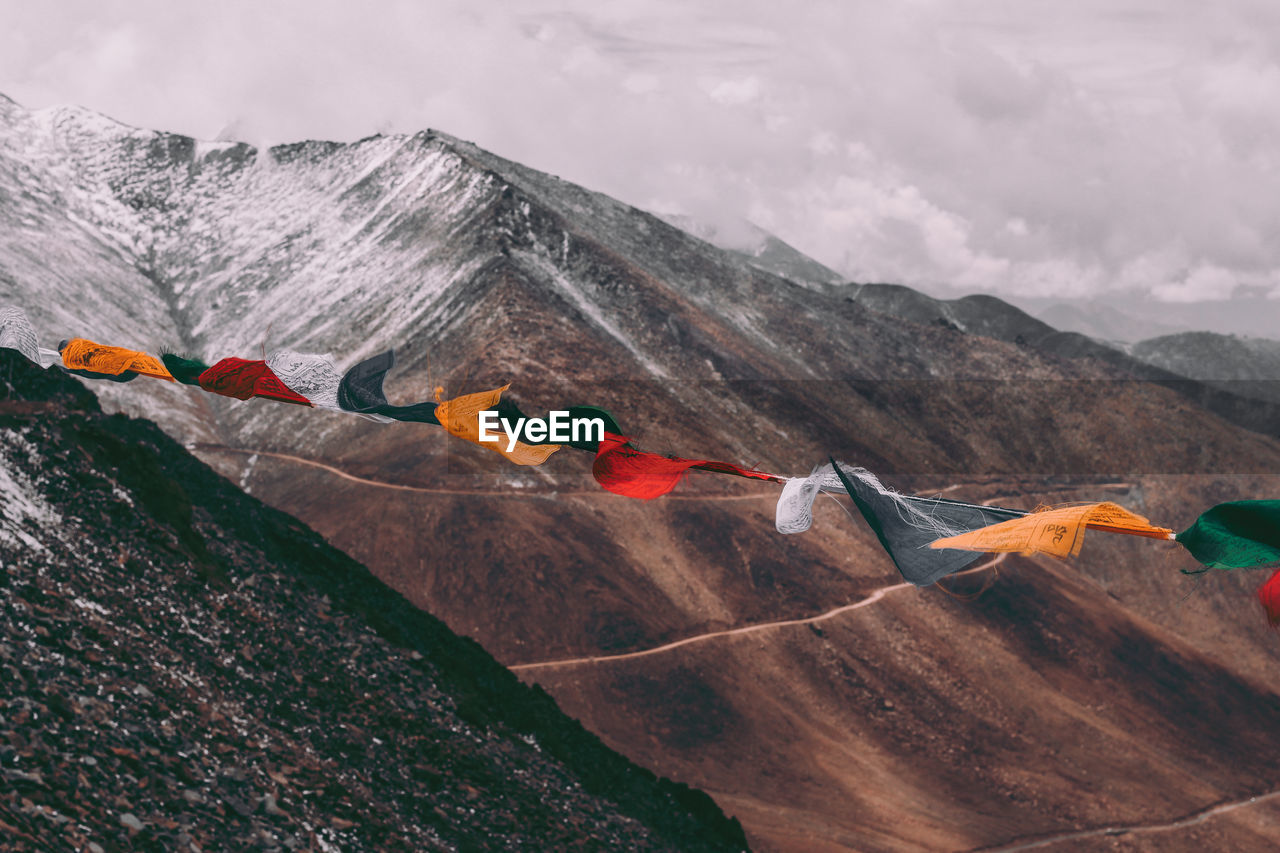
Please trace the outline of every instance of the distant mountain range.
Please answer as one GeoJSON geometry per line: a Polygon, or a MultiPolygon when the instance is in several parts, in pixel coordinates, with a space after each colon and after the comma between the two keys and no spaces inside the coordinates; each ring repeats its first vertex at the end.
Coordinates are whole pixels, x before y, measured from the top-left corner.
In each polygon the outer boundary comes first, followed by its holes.
{"type": "Polygon", "coordinates": [[[1280,381],[1280,342],[1258,339],[1243,339],[1206,332],[1182,334],[1153,339],[1130,346],[1107,343],[1077,332],[1061,331],[994,297],[979,294],[954,300],[940,300],[899,285],[873,284],[857,286],[853,299],[877,311],[917,323],[947,326],[974,335],[1008,342],[1072,360],[1085,358],[1115,367],[1126,376],[1159,383],[1230,422],[1267,435],[1280,435],[1280,381]]]}
{"type": "MultiPolygon", "coordinates": [[[[0,301],[26,308],[49,345],[70,336],[212,359],[282,347],[334,354],[343,366],[394,345],[400,363],[387,388],[397,402],[513,384],[510,394],[529,412],[581,402],[605,406],[644,449],[737,461],[796,476],[831,456],[867,466],[898,488],[1022,506],[1111,497],[1167,526],[1184,525],[1214,502],[1275,494],[1280,463],[1274,403],[1176,375],[1080,334],[1062,332],[993,297],[937,300],[902,287],[842,283],[780,243],[726,251],[653,216],[436,132],[259,149],[125,127],[78,108],[32,112],[0,100],[0,301]]],[[[675,496],[646,504],[601,492],[590,476],[591,456],[565,449],[538,468],[518,468],[422,425],[385,425],[256,400],[244,403],[141,379],[123,386],[94,384],[107,406],[150,416],[234,482],[307,523],[406,596],[511,665],[550,664],[521,670],[613,747],[657,773],[707,790],[763,849],[961,849],[1126,822],[1156,825],[1280,785],[1261,736],[1280,722],[1275,639],[1245,606],[1257,579],[1245,573],[1184,579],[1185,560],[1150,543],[1094,535],[1075,564],[1007,558],[992,588],[971,600],[902,587],[870,530],[827,501],[812,532],[783,538],[771,526],[776,489],[695,472],[675,496]],[[789,623],[864,602],[827,620],[789,623]]],[[[1203,847],[1248,847],[1258,840],[1246,815],[1234,811],[1195,830],[1203,847]]],[[[949,582],[962,597],[980,589],[975,576],[949,582]]]]}
{"type": "Polygon", "coordinates": [[[1147,294],[1132,292],[1109,293],[1103,296],[1069,300],[1059,297],[1011,297],[1010,301],[1059,329],[1077,332],[1127,345],[1144,339],[1191,331],[1210,331],[1218,334],[1275,339],[1280,338],[1275,321],[1280,314],[1280,299],[1257,289],[1243,289],[1229,299],[1182,302],[1161,301],[1147,294]]]}
{"type": "Polygon", "coordinates": [[[1138,314],[1125,312],[1098,300],[1080,304],[1073,304],[1057,302],[1032,313],[1040,319],[1061,330],[1080,333],[1105,342],[1112,342],[1120,346],[1147,338],[1179,333],[1182,329],[1174,323],[1162,323],[1138,314]]]}

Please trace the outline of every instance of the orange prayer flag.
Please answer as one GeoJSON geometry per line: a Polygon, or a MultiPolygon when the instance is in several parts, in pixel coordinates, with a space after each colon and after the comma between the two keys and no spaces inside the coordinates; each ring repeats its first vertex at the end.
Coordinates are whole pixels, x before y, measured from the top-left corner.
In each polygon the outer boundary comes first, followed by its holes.
{"type": "Polygon", "coordinates": [[[507,449],[509,441],[505,430],[500,430],[501,440],[494,442],[480,442],[479,437],[479,412],[496,408],[503,392],[510,388],[509,384],[497,389],[465,395],[448,400],[440,400],[440,388],[436,393],[437,404],[435,416],[446,431],[453,435],[499,453],[518,465],[539,465],[560,448],[557,444],[530,445],[517,440],[511,450],[507,449]]]}
{"type": "Polygon", "coordinates": [[[69,369],[88,371],[117,376],[129,371],[170,381],[176,381],[160,360],[144,352],[103,345],[81,338],[76,338],[69,341],[62,351],[63,364],[69,369]]]}
{"type": "Polygon", "coordinates": [[[1147,519],[1110,502],[1042,509],[1021,517],[955,536],[935,540],[929,547],[988,552],[1020,552],[1024,554],[1043,553],[1062,558],[1079,554],[1086,528],[1165,539],[1171,538],[1172,530],[1152,526],[1147,519]]]}

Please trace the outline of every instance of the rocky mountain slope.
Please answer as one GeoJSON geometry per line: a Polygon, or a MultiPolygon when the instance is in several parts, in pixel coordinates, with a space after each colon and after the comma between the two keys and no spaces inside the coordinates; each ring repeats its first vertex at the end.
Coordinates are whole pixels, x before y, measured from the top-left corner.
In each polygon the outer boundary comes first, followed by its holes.
{"type": "Polygon", "coordinates": [[[845,277],[796,249],[772,234],[747,221],[739,222],[732,232],[686,215],[672,214],[660,214],[663,220],[683,231],[738,256],[753,266],[793,282],[813,286],[846,284],[845,277]]]}
{"type": "MultiPolygon", "coordinates": [[[[1188,558],[1150,543],[1096,535],[1070,566],[1011,558],[953,584],[966,596],[997,574],[993,587],[970,601],[904,588],[868,528],[825,499],[809,534],[782,538],[771,526],[776,488],[695,472],[675,496],[645,504],[602,492],[590,478],[590,456],[565,449],[537,469],[521,469],[419,424],[385,425],[253,400],[244,404],[142,380],[101,390],[109,405],[151,413],[236,483],[301,518],[404,594],[548,689],[611,745],[674,779],[708,788],[762,849],[957,849],[1119,823],[1155,825],[1276,786],[1253,734],[1274,727],[1279,648],[1251,606],[1250,574],[1183,578],[1188,558]],[[711,634],[668,651],[603,660],[711,634]]],[[[393,400],[423,399],[438,382],[451,394],[508,383],[526,411],[586,402],[606,406],[646,449],[728,459],[798,476],[830,454],[870,467],[897,487],[1020,506],[1108,497],[1177,528],[1217,501],[1280,493],[1280,443],[1262,405],[1207,410],[1185,387],[1133,377],[1147,366],[978,298],[942,312],[909,290],[791,281],[627,206],[437,133],[254,149],[126,128],[76,109],[33,113],[0,102],[0,297],[23,305],[52,339],[69,334],[214,358],[277,347],[334,352],[342,364],[394,345],[401,363],[388,388],[393,400]]],[[[1254,841],[1266,802],[1197,828],[1220,845],[1254,841]]]]}
{"type": "Polygon", "coordinates": [[[993,296],[975,295],[953,300],[939,300],[898,284],[855,285],[853,299],[877,311],[917,323],[938,325],[1031,348],[1048,355],[1071,359],[1087,359],[1112,366],[1128,377],[1159,383],[1234,424],[1274,437],[1280,435],[1280,365],[1274,342],[1259,340],[1251,344],[1229,343],[1239,339],[1211,333],[1191,333],[1158,338],[1129,347],[1106,343],[1075,331],[1062,331],[993,296]]]}
{"type": "Polygon", "coordinates": [[[197,461],[149,422],[102,415],[94,398],[69,377],[39,370],[11,350],[0,350],[0,768],[0,844],[4,849],[149,850],[275,849],[350,850],[566,849],[742,849],[746,840],[704,795],[656,778],[613,753],[563,715],[542,692],[525,688],[471,641],[458,638],[295,520],[247,496],[197,461]]]}
{"type": "Polygon", "coordinates": [[[1223,335],[1206,332],[1162,336],[1138,342],[1129,349],[1133,356],[1152,365],[1222,388],[1236,395],[1280,402],[1280,340],[1223,335]]]}

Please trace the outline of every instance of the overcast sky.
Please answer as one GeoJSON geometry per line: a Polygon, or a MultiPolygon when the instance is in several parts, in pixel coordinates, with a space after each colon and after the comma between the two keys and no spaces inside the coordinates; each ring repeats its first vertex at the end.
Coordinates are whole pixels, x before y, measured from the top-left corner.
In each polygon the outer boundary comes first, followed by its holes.
{"type": "Polygon", "coordinates": [[[258,144],[313,138],[352,140],[374,133],[439,128],[505,156],[652,210],[693,214],[734,236],[734,222],[749,219],[854,280],[901,282],[943,291],[1035,295],[1088,295],[1123,289],[1174,302],[1280,292],[1280,4],[1271,0],[1207,3],[1196,0],[1002,0],[931,2],[835,0],[566,0],[494,3],[477,0],[182,2],[171,0],[0,0],[0,91],[31,109],[74,102],[138,126],[212,138],[225,133],[258,144]]]}

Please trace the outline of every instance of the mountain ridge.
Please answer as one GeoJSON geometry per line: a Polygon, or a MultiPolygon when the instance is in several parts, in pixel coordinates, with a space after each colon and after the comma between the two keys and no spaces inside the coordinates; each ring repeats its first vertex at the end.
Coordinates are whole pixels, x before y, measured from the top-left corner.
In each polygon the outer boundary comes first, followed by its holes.
{"type": "Polygon", "coordinates": [[[1280,402],[1280,340],[1223,335],[1210,332],[1191,332],[1157,337],[1139,341],[1128,349],[1133,356],[1158,367],[1184,375],[1241,396],[1280,402]]]}

